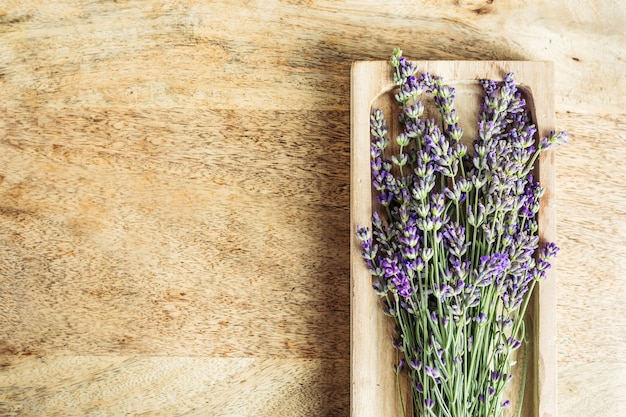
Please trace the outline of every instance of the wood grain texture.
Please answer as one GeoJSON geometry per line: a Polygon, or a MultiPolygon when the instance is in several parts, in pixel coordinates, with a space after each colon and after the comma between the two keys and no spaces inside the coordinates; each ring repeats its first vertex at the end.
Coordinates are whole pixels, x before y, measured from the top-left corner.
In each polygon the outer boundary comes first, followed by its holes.
{"type": "Polygon", "coordinates": [[[562,250],[557,261],[559,273],[558,345],[560,361],[582,363],[595,362],[624,364],[626,356],[626,289],[626,200],[626,188],[621,180],[626,172],[626,123],[623,114],[601,116],[565,113],[558,115],[558,125],[568,126],[573,138],[571,143],[559,150],[557,174],[558,218],[557,231],[562,250]],[[592,300],[602,300],[596,304],[592,300]]]}
{"type": "Polygon", "coordinates": [[[559,396],[562,400],[559,407],[563,414],[573,417],[589,416],[589,404],[594,403],[594,415],[611,416],[621,416],[626,415],[626,403],[623,398],[626,391],[626,367],[624,363],[604,362],[598,361],[593,363],[579,363],[565,362],[559,369],[559,378],[562,382],[559,386],[559,396]],[[611,383],[606,383],[607,378],[611,383]]]}
{"type": "Polygon", "coordinates": [[[0,382],[0,414],[4,416],[16,415],[81,416],[125,415],[245,417],[294,417],[315,415],[338,416],[347,408],[349,393],[342,377],[349,365],[346,359],[329,360],[271,359],[241,358],[236,359],[195,357],[54,356],[25,358],[3,357],[0,364],[10,374],[0,382]]]}
{"type": "Polygon", "coordinates": [[[624,185],[626,93],[625,8],[620,0],[567,1],[461,0],[265,0],[261,1],[149,0],[0,0],[0,346],[10,366],[0,366],[1,406],[17,415],[90,415],[255,415],[256,410],[288,416],[306,409],[309,416],[348,415],[349,369],[349,72],[352,61],[387,58],[396,46],[413,59],[552,60],[555,66],[556,126],[573,132],[572,142],[557,152],[557,230],[561,247],[557,305],[559,370],[559,412],[565,416],[613,416],[626,402],[622,388],[626,318],[624,185]],[[150,396],[183,379],[187,372],[198,385],[160,405],[150,396]],[[140,384],[149,377],[151,388],[134,391],[126,398],[107,389],[97,398],[97,385],[140,384]],[[598,407],[597,402],[577,401],[586,386],[611,393],[611,406],[598,407]],[[196,375],[176,360],[190,361],[215,382],[196,375]],[[254,396],[257,386],[272,394],[254,396]],[[63,370],[53,378],[46,367],[63,370]],[[224,368],[238,369],[236,378],[224,368]],[[320,391],[331,399],[319,401],[320,391]]]}
{"type": "MultiPolygon", "coordinates": [[[[166,355],[204,354],[221,356],[340,357],[348,355],[348,287],[335,280],[347,272],[347,254],[340,249],[347,244],[348,226],[347,199],[348,177],[341,167],[348,164],[349,146],[333,141],[337,124],[319,125],[324,116],[314,112],[265,113],[240,111],[146,112],[110,111],[101,119],[94,113],[37,114],[47,121],[42,127],[16,113],[4,126],[8,142],[3,157],[3,238],[8,249],[0,264],[3,270],[2,295],[7,300],[0,309],[6,337],[0,345],[6,353],[48,353],[60,350],[78,354],[135,353],[166,355]],[[325,158],[317,148],[322,145],[331,155],[325,158]],[[227,147],[229,136],[238,139],[227,147]],[[284,139],[297,130],[297,138],[284,139]]],[[[338,122],[348,114],[332,114],[338,122]]]]}

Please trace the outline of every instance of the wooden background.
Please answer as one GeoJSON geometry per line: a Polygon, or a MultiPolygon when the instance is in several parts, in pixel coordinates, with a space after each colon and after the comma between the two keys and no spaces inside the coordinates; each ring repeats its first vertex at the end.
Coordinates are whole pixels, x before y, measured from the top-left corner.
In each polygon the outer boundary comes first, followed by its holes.
{"type": "Polygon", "coordinates": [[[41,416],[349,416],[349,202],[349,69],[353,60],[386,59],[396,45],[413,59],[548,60],[555,61],[557,127],[571,131],[572,141],[557,156],[558,235],[562,251],[558,263],[558,404],[561,417],[626,415],[626,148],[626,7],[623,1],[511,0],[344,0],[168,1],[146,0],[0,0],[0,401],[0,416],[41,416]]]}

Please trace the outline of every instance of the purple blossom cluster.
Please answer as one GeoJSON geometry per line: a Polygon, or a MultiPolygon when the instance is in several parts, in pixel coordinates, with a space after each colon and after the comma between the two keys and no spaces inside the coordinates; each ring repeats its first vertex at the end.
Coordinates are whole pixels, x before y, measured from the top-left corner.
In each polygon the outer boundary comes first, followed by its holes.
{"type": "Polygon", "coordinates": [[[543,279],[559,248],[552,242],[539,245],[537,215],[543,190],[531,173],[540,152],[566,142],[566,132],[553,132],[545,138],[537,139],[537,131],[511,72],[501,81],[483,80],[484,99],[479,117],[477,137],[473,139],[471,153],[462,141],[463,133],[454,105],[455,89],[444,84],[442,78],[426,73],[419,74],[416,66],[395,50],[391,60],[397,90],[395,98],[399,108],[398,120],[401,128],[393,145],[382,110],[374,110],[370,117],[372,183],[380,211],[373,214],[371,228],[358,227],[357,236],[362,245],[362,255],[374,279],[374,289],[383,299],[384,311],[396,319],[398,335],[394,343],[403,355],[402,363],[414,388],[413,415],[478,415],[496,404],[509,405],[500,398],[504,385],[510,378],[509,354],[521,345],[524,311],[535,283],[543,279]],[[424,119],[425,101],[430,96],[441,117],[424,119]]]}

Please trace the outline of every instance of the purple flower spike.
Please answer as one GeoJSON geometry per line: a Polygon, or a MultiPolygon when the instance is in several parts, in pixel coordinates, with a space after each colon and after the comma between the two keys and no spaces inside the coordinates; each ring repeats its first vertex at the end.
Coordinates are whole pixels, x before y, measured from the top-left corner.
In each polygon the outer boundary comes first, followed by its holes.
{"type": "Polygon", "coordinates": [[[485,92],[488,96],[490,96],[494,94],[497,88],[497,82],[492,80],[481,80],[481,84],[485,92]]]}
{"type": "Polygon", "coordinates": [[[549,148],[553,146],[559,146],[568,142],[569,138],[569,134],[565,131],[557,132],[552,131],[547,137],[541,139],[540,144],[540,149],[545,149],[549,148]]]}
{"type": "Polygon", "coordinates": [[[465,228],[459,224],[451,223],[444,226],[442,234],[444,245],[451,255],[460,259],[467,251],[470,246],[469,242],[466,243],[465,228]]]}
{"type": "Polygon", "coordinates": [[[487,255],[480,257],[480,265],[478,269],[475,273],[475,285],[479,287],[484,287],[489,285],[494,281],[499,282],[502,278],[503,275],[510,265],[508,254],[500,253],[496,253],[491,256],[487,255]]]}
{"type": "Polygon", "coordinates": [[[405,367],[414,396],[412,405],[425,415],[439,415],[458,398],[455,393],[469,394],[466,404],[457,404],[449,410],[463,414],[500,416],[510,403],[502,394],[510,377],[511,353],[524,342],[516,338],[531,290],[538,281],[545,278],[559,250],[555,243],[539,241],[538,232],[539,207],[544,190],[531,173],[542,151],[567,142],[567,132],[552,132],[542,139],[512,72],[499,81],[481,80],[484,92],[475,138],[471,144],[462,140],[465,113],[454,108],[456,91],[439,76],[421,71],[397,49],[391,58],[396,104],[393,126],[388,126],[382,110],[373,110],[369,119],[371,184],[376,200],[370,228],[358,226],[356,232],[364,262],[372,276],[372,285],[384,312],[394,320],[393,343],[401,360],[396,361],[396,371],[405,367]],[[473,375],[457,376],[461,368],[475,371],[473,375]],[[497,359],[486,363],[482,359],[491,355],[497,359]]]}
{"type": "Polygon", "coordinates": [[[542,251],[540,256],[542,259],[549,260],[554,258],[557,254],[560,249],[556,244],[552,242],[547,242],[542,251]]]}

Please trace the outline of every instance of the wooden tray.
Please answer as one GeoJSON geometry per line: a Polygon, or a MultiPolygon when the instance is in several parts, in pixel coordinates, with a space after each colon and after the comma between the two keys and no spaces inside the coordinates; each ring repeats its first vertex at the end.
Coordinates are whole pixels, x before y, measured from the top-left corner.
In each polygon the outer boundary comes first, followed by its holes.
{"type": "MultiPolygon", "coordinates": [[[[390,139],[395,137],[391,116],[393,84],[389,62],[357,62],[352,65],[351,80],[351,357],[351,417],[402,417],[392,366],[397,356],[390,342],[393,329],[390,319],[382,314],[379,299],[373,292],[371,277],[361,257],[360,242],[355,238],[356,225],[371,225],[373,195],[371,181],[369,151],[370,146],[369,117],[373,107],[382,108],[390,125],[390,139]]],[[[510,71],[515,72],[515,79],[524,95],[541,137],[546,136],[554,127],[553,64],[548,62],[462,61],[417,61],[419,73],[427,71],[443,77],[447,84],[455,87],[457,92],[456,106],[466,138],[471,142],[475,135],[482,90],[477,79],[501,79],[510,71]]],[[[531,341],[526,352],[522,347],[518,352],[518,366],[513,367],[517,373],[510,391],[517,390],[522,376],[522,357],[529,354],[525,396],[523,400],[522,417],[555,417],[557,409],[556,396],[556,275],[553,267],[547,274],[547,279],[537,286],[527,312],[527,326],[530,330],[531,341]]],[[[542,153],[537,166],[537,175],[545,190],[539,214],[539,233],[542,240],[555,241],[555,161],[554,150],[542,153]]],[[[517,411],[518,399],[516,394],[508,397],[513,403],[508,412],[517,411]]]]}

